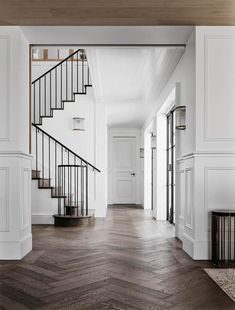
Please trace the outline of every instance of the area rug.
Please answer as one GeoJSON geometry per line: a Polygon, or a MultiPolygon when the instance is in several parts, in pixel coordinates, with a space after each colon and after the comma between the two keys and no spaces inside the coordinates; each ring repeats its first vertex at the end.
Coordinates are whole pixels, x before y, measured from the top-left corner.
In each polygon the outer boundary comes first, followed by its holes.
{"type": "Polygon", "coordinates": [[[206,268],[205,271],[218,286],[235,302],[235,269],[210,269],[206,268]]]}

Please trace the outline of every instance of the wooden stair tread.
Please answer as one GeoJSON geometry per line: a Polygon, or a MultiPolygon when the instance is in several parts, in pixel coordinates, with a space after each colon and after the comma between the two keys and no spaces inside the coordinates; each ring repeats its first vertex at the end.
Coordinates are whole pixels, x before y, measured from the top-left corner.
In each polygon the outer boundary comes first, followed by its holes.
{"type": "Polygon", "coordinates": [[[44,186],[46,187],[40,186],[37,188],[42,189],[54,189],[54,187],[50,186],[44,186]]]}

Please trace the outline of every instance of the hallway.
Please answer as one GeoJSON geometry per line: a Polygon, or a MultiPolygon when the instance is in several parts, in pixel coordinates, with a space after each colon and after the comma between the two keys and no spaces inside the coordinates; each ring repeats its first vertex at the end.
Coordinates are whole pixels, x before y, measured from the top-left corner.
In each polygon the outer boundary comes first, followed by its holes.
{"type": "Polygon", "coordinates": [[[14,310],[33,309],[92,309],[96,310],[105,309],[166,309],[183,310],[200,309],[204,310],[229,309],[234,309],[234,304],[213,282],[202,269],[210,263],[203,263],[191,260],[181,249],[181,244],[173,238],[173,226],[164,222],[157,222],[152,219],[150,213],[139,208],[131,207],[115,206],[108,208],[108,214],[106,219],[92,219],[75,228],[57,228],[51,225],[34,225],[33,230],[33,251],[20,261],[6,261],[0,263],[0,309],[14,310]]]}

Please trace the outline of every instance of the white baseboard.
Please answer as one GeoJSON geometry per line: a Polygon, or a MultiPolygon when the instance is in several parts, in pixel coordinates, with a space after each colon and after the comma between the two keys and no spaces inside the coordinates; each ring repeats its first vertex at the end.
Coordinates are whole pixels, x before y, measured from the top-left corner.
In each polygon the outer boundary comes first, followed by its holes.
{"type": "Polygon", "coordinates": [[[183,241],[184,231],[183,233],[184,229],[184,226],[180,224],[177,225],[176,223],[175,228],[175,232],[176,236],[179,240],[183,241]]]}
{"type": "Polygon", "coordinates": [[[32,214],[32,224],[45,224],[49,225],[54,224],[54,221],[53,214],[32,214]]]}
{"type": "Polygon", "coordinates": [[[200,241],[192,239],[192,238],[184,233],[183,236],[183,250],[191,257],[195,260],[209,260],[210,258],[210,250],[209,252],[210,246],[210,242],[206,241],[200,241]]]}
{"type": "Polygon", "coordinates": [[[0,260],[19,260],[21,259],[32,250],[32,235],[31,233],[23,239],[19,241],[0,241],[0,260]]]}
{"type": "Polygon", "coordinates": [[[194,239],[193,239],[189,236],[184,233],[183,233],[182,237],[183,245],[183,249],[190,257],[194,259],[194,239]]]}

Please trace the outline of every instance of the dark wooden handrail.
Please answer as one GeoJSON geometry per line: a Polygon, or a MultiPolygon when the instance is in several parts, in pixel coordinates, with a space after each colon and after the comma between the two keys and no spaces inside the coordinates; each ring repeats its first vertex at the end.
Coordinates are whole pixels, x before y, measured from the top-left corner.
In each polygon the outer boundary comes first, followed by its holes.
{"type": "Polygon", "coordinates": [[[40,131],[47,136],[52,140],[58,144],[66,150],[78,158],[82,161],[87,165],[90,166],[90,167],[98,172],[102,172],[100,170],[90,163],[80,156],[78,155],[63,144],[49,134],[33,123],[32,122],[32,126],[36,128],[36,130],[39,130],[40,131]]]}
{"type": "Polygon", "coordinates": [[[32,84],[33,84],[49,73],[55,69],[55,68],[59,66],[66,61],[71,57],[72,57],[82,49],[79,49],[77,50],[73,53],[71,54],[63,60],[61,61],[56,65],[52,68],[47,71],[39,77],[32,82],[32,84]]]}

